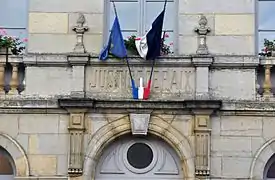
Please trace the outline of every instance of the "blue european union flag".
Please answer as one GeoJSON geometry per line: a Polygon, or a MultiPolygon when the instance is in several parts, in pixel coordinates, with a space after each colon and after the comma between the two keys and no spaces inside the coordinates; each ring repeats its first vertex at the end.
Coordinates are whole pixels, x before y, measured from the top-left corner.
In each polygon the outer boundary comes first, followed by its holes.
{"type": "Polygon", "coordinates": [[[121,58],[125,58],[127,55],[127,51],[125,46],[123,37],[121,31],[119,21],[117,16],[116,16],[112,27],[107,46],[104,47],[101,52],[99,56],[100,61],[101,60],[105,60],[107,59],[109,54],[111,54],[116,57],[121,58]]]}

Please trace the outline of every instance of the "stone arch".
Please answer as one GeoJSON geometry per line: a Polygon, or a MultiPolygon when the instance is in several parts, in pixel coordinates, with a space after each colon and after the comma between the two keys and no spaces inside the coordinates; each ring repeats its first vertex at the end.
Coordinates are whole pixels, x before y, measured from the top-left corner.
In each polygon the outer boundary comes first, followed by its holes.
{"type": "Polygon", "coordinates": [[[260,148],[258,149],[253,159],[250,169],[250,179],[264,179],[264,172],[266,164],[275,152],[275,137],[264,143],[264,145],[260,148]]]}
{"type": "MultiPolygon", "coordinates": [[[[115,139],[123,135],[127,134],[131,132],[131,126],[129,116],[125,116],[109,123],[98,130],[93,136],[88,146],[85,157],[84,164],[83,174],[84,176],[84,180],[94,180],[95,171],[98,160],[104,148],[111,142],[115,139]]],[[[149,124],[148,133],[152,134],[162,139],[166,142],[175,150],[181,161],[184,175],[184,178],[189,178],[193,179],[195,174],[194,156],[192,150],[191,145],[187,138],[185,137],[168,122],[161,118],[155,117],[150,120],[149,124]]]]}
{"type": "Polygon", "coordinates": [[[14,162],[15,166],[15,176],[29,176],[30,169],[29,168],[29,163],[26,154],[24,150],[17,141],[10,136],[4,133],[1,133],[0,131],[0,146],[4,148],[11,156],[14,162]]]}

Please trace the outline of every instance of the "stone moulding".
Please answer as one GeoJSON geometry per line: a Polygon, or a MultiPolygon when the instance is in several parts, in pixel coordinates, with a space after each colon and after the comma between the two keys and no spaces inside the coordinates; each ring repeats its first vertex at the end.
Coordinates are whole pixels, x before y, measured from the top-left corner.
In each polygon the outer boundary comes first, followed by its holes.
{"type": "Polygon", "coordinates": [[[270,112],[270,113],[274,114],[275,108],[275,102],[249,101],[237,101],[215,100],[201,100],[163,101],[165,100],[159,101],[154,100],[142,101],[136,101],[131,99],[117,100],[91,99],[85,98],[81,99],[77,98],[61,97],[54,99],[45,99],[33,97],[34,98],[21,98],[0,98],[0,111],[8,113],[9,111],[22,113],[29,110],[45,113],[49,112],[51,110],[63,112],[66,112],[60,108],[75,108],[73,107],[80,108],[86,107],[89,108],[96,108],[125,109],[129,110],[133,109],[132,113],[136,112],[136,108],[143,113],[151,113],[144,110],[151,109],[162,109],[166,108],[172,110],[176,109],[182,110],[188,108],[190,109],[194,107],[209,108],[215,109],[215,107],[220,107],[220,110],[226,112],[234,112],[232,111],[256,113],[264,111],[266,113],[270,112]]]}
{"type": "Polygon", "coordinates": [[[222,101],[218,100],[197,100],[175,101],[152,101],[154,100],[149,101],[145,101],[125,100],[101,100],[87,99],[83,98],[85,99],[59,99],[58,102],[60,107],[65,108],[99,108],[106,109],[104,108],[113,109],[220,109],[222,105],[222,101]]]}
{"type": "MultiPolygon", "coordinates": [[[[157,61],[156,67],[192,67],[196,65],[191,61],[195,58],[212,58],[213,60],[212,67],[217,67],[232,68],[236,67],[243,68],[241,67],[249,68],[256,67],[259,63],[259,57],[252,55],[213,55],[215,54],[207,55],[200,55],[190,55],[172,56],[168,56],[160,57],[157,61]]],[[[30,53],[21,57],[23,62],[28,66],[49,66],[51,67],[62,66],[66,67],[77,61],[75,59],[79,60],[79,58],[86,60],[79,62],[78,60],[77,63],[86,63],[93,66],[124,66],[127,64],[123,61],[115,58],[110,58],[107,62],[103,62],[98,60],[98,56],[95,56],[88,53],[66,53],[60,54],[40,53],[30,53]]],[[[130,62],[131,60],[131,65],[138,66],[151,66],[151,61],[144,61],[138,57],[129,57],[130,62]]]]}

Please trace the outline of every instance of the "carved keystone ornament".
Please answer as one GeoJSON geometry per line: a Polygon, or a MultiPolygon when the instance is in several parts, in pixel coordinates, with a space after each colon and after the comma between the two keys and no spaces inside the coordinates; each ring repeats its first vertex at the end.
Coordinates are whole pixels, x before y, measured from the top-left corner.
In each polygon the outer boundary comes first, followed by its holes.
{"type": "Polygon", "coordinates": [[[135,135],[147,135],[149,123],[150,118],[150,114],[130,114],[130,118],[132,134],[135,135]]]}

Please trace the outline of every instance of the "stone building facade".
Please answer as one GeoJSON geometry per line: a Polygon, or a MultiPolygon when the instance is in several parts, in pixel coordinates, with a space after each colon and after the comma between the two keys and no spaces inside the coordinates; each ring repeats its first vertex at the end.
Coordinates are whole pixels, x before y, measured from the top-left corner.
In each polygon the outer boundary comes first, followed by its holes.
{"type": "MultiPolygon", "coordinates": [[[[174,55],[164,56],[157,60],[153,76],[152,93],[149,100],[132,100],[128,70],[125,61],[112,58],[105,62],[98,61],[98,55],[106,39],[106,21],[109,2],[100,0],[29,0],[26,13],[28,21],[27,31],[28,37],[27,52],[24,56],[0,55],[0,87],[1,91],[0,112],[0,179],[72,179],[83,180],[136,179],[253,179],[258,180],[274,178],[275,126],[275,107],[272,90],[272,66],[275,62],[274,58],[258,58],[257,53],[257,0],[173,0],[175,17],[167,16],[174,24],[174,55]]],[[[141,77],[148,78],[151,63],[134,56],[129,58],[135,80],[141,77]]]]}

